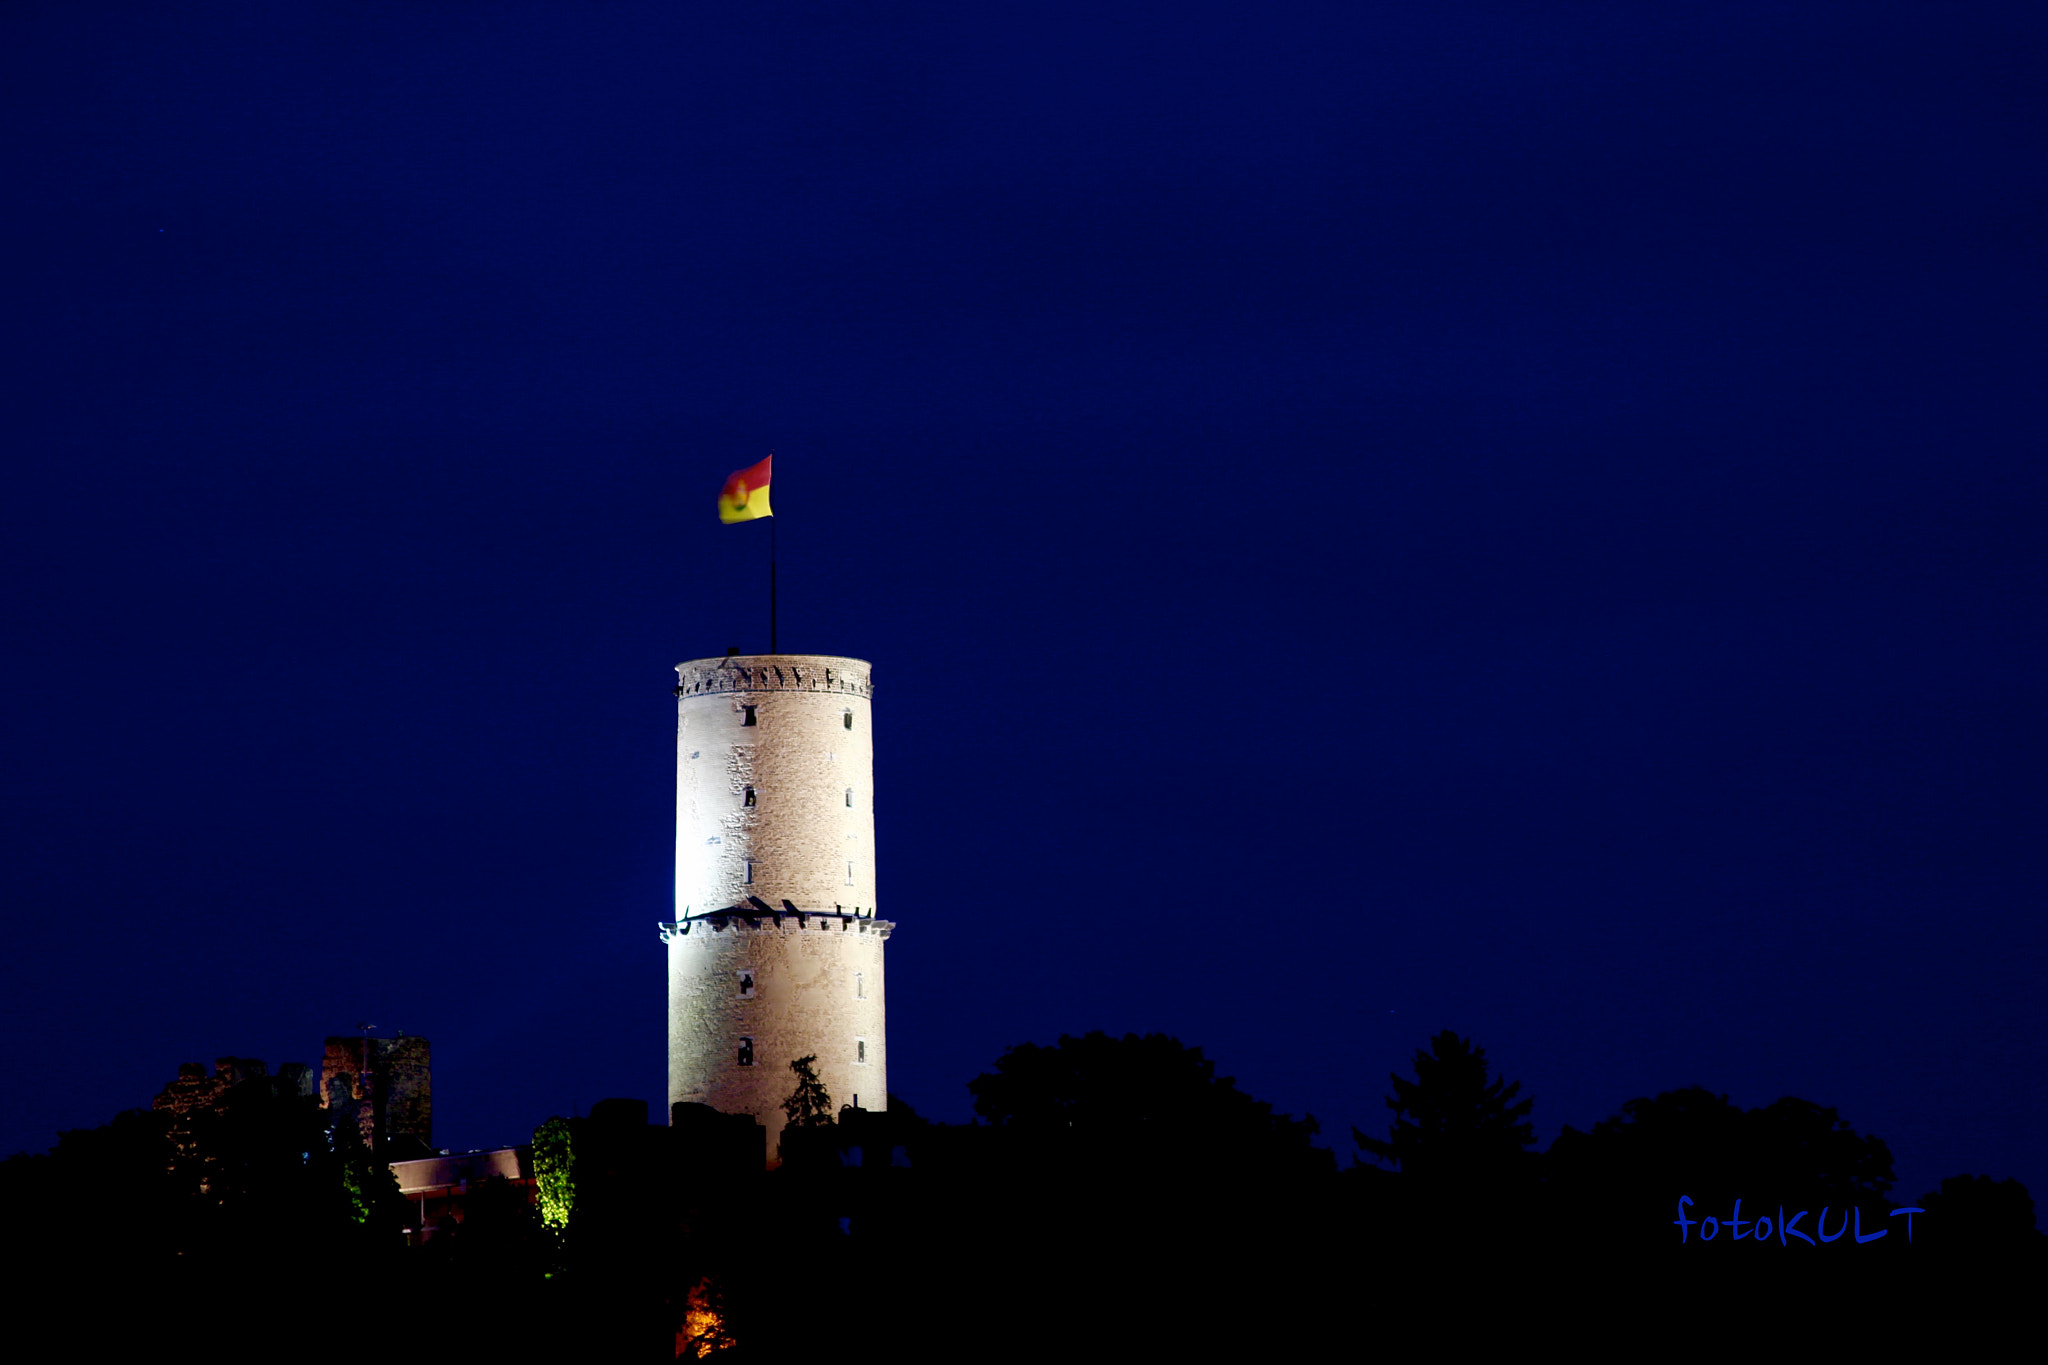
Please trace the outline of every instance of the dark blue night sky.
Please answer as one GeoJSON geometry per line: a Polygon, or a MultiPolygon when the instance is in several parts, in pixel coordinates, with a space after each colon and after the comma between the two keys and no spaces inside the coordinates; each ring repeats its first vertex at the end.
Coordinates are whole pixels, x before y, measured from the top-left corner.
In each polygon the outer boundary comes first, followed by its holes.
{"type": "Polygon", "coordinates": [[[2048,1199],[2042,589],[2048,221],[2048,11],[2035,4],[1323,4],[133,3],[15,0],[0,11],[0,174],[7,201],[5,889],[3,1153],[144,1104],[186,1059],[305,1060],[363,1019],[433,1039],[438,1142],[495,1146],[611,1094],[662,1100],[676,661],[767,646],[767,525],[716,522],[723,477],[775,451],[782,648],[874,661],[880,911],[900,926],[889,947],[891,1089],[931,1117],[967,1118],[966,1082],[1012,1044],[1094,1029],[1173,1032],[1280,1109],[1315,1112],[1340,1156],[1431,1033],[1456,1028],[1534,1095],[1539,1136],[1594,1123],[1632,1097],[1699,1083],[1749,1107],[1797,1094],[1890,1142],[1906,1198],[1959,1171],[2019,1178],[2048,1199]]]}

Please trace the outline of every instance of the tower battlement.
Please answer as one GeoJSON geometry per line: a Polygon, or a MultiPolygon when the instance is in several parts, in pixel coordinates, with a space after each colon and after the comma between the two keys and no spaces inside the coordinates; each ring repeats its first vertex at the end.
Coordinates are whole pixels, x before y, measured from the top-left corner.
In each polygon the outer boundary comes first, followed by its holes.
{"type": "Polygon", "coordinates": [[[889,937],[895,930],[895,922],[888,919],[865,919],[859,915],[837,915],[828,911],[718,911],[713,915],[699,915],[694,919],[674,919],[656,926],[662,929],[662,941],[669,944],[690,934],[690,929],[710,929],[715,933],[724,933],[729,929],[781,929],[785,924],[790,930],[819,929],[871,933],[876,937],[889,937]]]}
{"type": "Polygon", "coordinates": [[[708,692],[766,691],[836,692],[871,698],[870,666],[866,661],[832,656],[776,655],[768,656],[735,656],[686,662],[677,666],[679,680],[674,692],[678,698],[708,692]]]}
{"type": "Polygon", "coordinates": [[[844,911],[759,910],[743,909],[711,912],[680,921],[660,923],[658,927],[665,943],[690,934],[693,929],[706,929],[714,933],[738,930],[783,929],[786,923],[791,930],[850,931],[873,933],[886,940],[895,927],[893,922],[862,915],[856,908],[844,911]]]}

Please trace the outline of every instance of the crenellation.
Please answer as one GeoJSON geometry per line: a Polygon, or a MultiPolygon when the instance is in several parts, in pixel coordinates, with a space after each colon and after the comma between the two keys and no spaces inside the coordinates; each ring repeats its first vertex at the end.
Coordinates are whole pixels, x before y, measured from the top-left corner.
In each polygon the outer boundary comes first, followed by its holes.
{"type": "Polygon", "coordinates": [[[724,911],[696,916],[682,921],[660,922],[657,927],[664,943],[687,937],[694,927],[704,927],[716,934],[738,929],[787,928],[792,931],[837,929],[875,935],[886,940],[896,926],[892,922],[857,913],[807,912],[770,912],[724,911]],[[795,921],[786,926],[784,921],[795,921]]]}
{"type": "Polygon", "coordinates": [[[809,693],[828,693],[871,698],[869,667],[864,661],[819,656],[737,656],[728,658],[696,661],[678,666],[679,682],[672,691],[679,698],[715,693],[798,691],[809,693]]]}

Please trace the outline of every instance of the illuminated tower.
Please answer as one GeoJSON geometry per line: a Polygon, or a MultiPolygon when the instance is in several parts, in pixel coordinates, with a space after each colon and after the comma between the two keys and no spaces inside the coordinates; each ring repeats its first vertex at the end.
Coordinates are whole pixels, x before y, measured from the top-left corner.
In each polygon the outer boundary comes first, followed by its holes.
{"type": "Polygon", "coordinates": [[[669,1103],[696,1102],[763,1121],[773,1157],[784,1122],[782,1104],[796,1084],[789,1062],[810,1054],[835,1106],[887,1107],[882,946],[894,926],[877,917],[869,665],[857,659],[802,655],[756,655],[692,661],[679,664],[675,920],[661,926],[668,953],[669,1103]]]}

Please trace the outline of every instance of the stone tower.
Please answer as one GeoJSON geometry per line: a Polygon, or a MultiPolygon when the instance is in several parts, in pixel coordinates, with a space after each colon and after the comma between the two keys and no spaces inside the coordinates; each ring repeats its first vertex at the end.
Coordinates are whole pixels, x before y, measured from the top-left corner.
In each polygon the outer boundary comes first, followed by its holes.
{"type": "Polygon", "coordinates": [[[835,1109],[851,1103],[875,1111],[887,1107],[883,945],[894,926],[877,917],[869,664],[850,658],[778,654],[700,660],[679,664],[675,920],[661,926],[668,953],[669,1104],[693,1102],[754,1116],[766,1126],[771,1160],[777,1156],[785,1100],[797,1084],[789,1062],[811,1054],[835,1109]]]}
{"type": "Polygon", "coordinates": [[[331,1036],[325,1039],[320,1072],[319,1105],[331,1111],[327,1122],[352,1122],[357,1128],[364,1146],[379,1155],[413,1157],[432,1153],[432,1101],[430,1043],[424,1038],[400,1036],[393,1038],[331,1036]]]}

